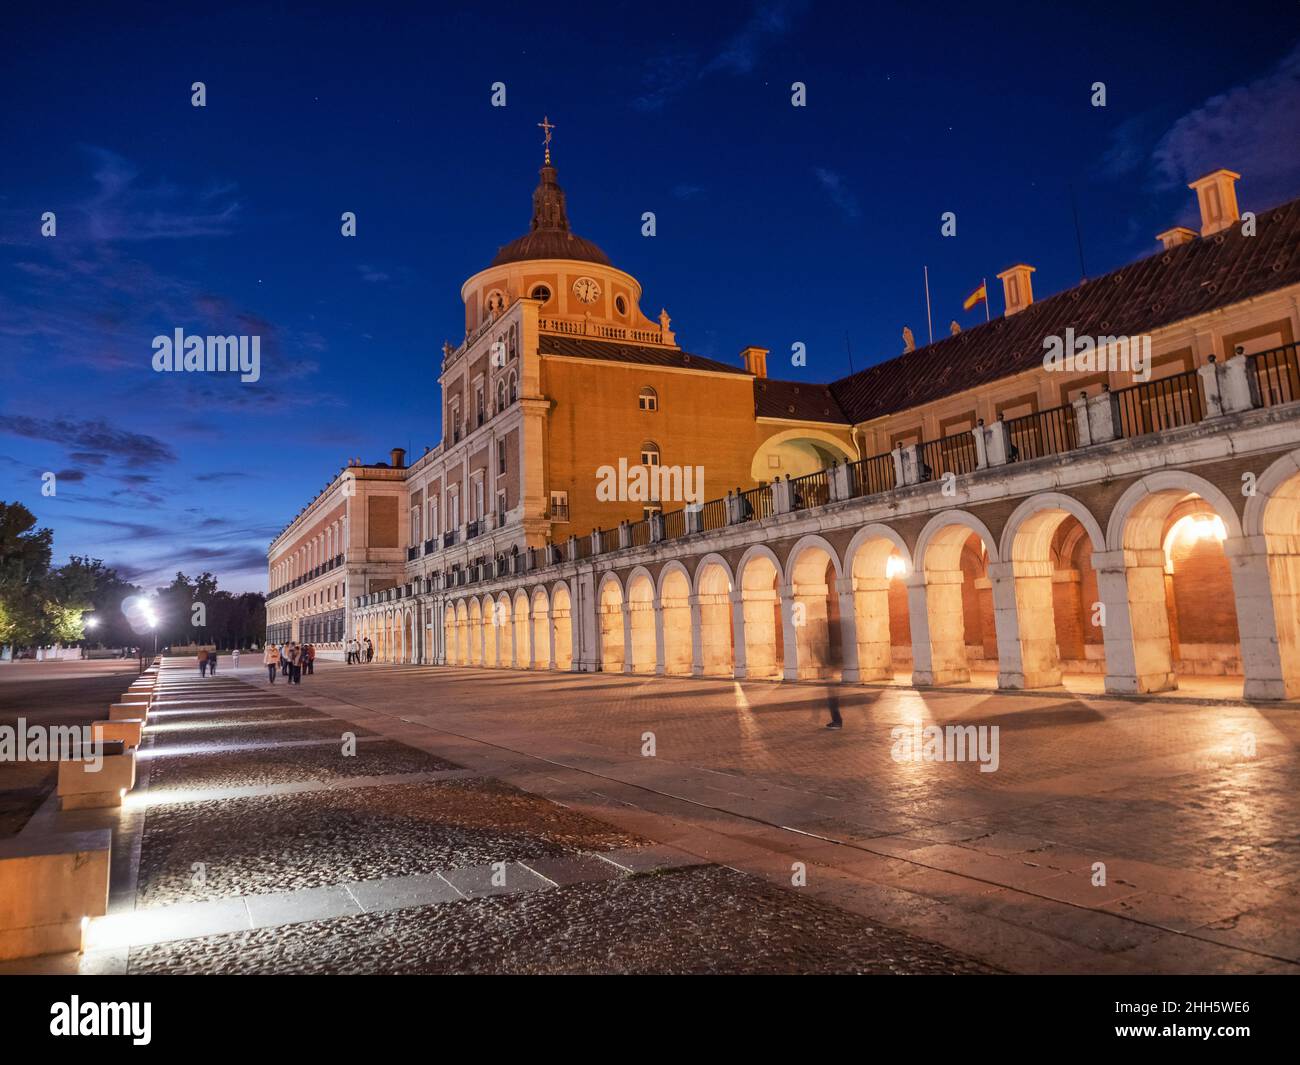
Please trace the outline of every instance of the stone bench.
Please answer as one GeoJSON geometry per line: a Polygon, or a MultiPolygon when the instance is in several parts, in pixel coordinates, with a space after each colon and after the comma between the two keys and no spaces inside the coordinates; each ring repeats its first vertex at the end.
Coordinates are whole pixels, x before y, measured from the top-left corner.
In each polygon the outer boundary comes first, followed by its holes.
{"type": "Polygon", "coordinates": [[[123,744],[127,748],[137,748],[141,743],[144,721],[136,718],[93,722],[91,726],[94,742],[98,744],[115,742],[123,744]]]}
{"type": "Polygon", "coordinates": [[[108,719],[113,721],[120,720],[147,720],[149,706],[145,704],[133,703],[115,703],[110,706],[108,719]]]}
{"type": "Polygon", "coordinates": [[[16,837],[0,841],[0,961],[82,950],[86,919],[106,914],[109,892],[111,832],[104,830],[86,832],[16,837]]]}
{"type": "Polygon", "coordinates": [[[66,759],[59,762],[57,792],[62,810],[116,807],[120,806],[125,792],[131,790],[135,782],[135,752],[127,750],[121,741],[105,742],[102,749],[102,757],[96,770],[94,761],[83,759],[66,759]]]}

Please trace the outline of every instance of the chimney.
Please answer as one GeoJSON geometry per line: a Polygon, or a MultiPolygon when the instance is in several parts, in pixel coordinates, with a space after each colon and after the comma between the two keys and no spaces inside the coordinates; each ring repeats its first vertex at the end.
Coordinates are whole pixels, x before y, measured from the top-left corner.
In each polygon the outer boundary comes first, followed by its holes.
{"type": "Polygon", "coordinates": [[[754,346],[749,346],[742,350],[741,355],[742,362],[747,372],[758,378],[767,378],[766,360],[769,350],[754,346]]]}
{"type": "Polygon", "coordinates": [[[1188,187],[1196,191],[1201,215],[1201,237],[1207,237],[1222,231],[1238,221],[1239,215],[1235,186],[1235,182],[1241,175],[1226,169],[1219,169],[1192,182],[1188,187]]]}
{"type": "Polygon", "coordinates": [[[1156,235],[1157,239],[1161,242],[1165,250],[1169,250],[1180,245],[1187,243],[1196,238],[1197,235],[1195,231],[1183,226],[1176,226],[1156,235]]]}
{"type": "Polygon", "coordinates": [[[996,275],[1004,284],[1005,315],[1010,316],[1028,307],[1033,301],[1031,275],[1036,268],[1023,263],[1017,264],[996,275]]]}
{"type": "Polygon", "coordinates": [[[390,452],[390,464],[392,468],[401,469],[405,467],[405,450],[401,448],[393,448],[390,452]]]}

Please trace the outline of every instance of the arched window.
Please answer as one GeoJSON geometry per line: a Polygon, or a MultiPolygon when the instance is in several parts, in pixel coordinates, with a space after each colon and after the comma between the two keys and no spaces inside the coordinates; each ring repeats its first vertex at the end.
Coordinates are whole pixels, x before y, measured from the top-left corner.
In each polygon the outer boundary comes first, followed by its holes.
{"type": "Polygon", "coordinates": [[[500,380],[497,386],[497,392],[496,407],[497,413],[503,412],[507,405],[507,400],[506,381],[500,380]]]}
{"type": "Polygon", "coordinates": [[[512,325],[508,333],[507,344],[507,356],[508,360],[512,360],[516,358],[518,354],[518,336],[517,327],[512,325]]]}
{"type": "Polygon", "coordinates": [[[657,467],[660,463],[660,452],[659,445],[653,441],[646,441],[641,446],[641,465],[649,467],[657,467]]]}
{"type": "Polygon", "coordinates": [[[512,404],[518,399],[518,384],[516,375],[513,371],[509,374],[508,381],[508,387],[509,403],[512,404]]]}
{"type": "Polygon", "coordinates": [[[639,409],[642,411],[658,411],[658,400],[657,393],[654,388],[647,386],[641,389],[639,393],[639,409]]]}

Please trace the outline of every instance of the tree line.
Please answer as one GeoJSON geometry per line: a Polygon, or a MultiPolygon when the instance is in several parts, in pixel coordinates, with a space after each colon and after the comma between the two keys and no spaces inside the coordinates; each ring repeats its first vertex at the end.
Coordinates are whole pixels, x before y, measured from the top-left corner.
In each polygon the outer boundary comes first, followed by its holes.
{"type": "Polygon", "coordinates": [[[141,625],[139,610],[123,609],[139,602],[147,593],[98,559],[73,555],[65,565],[53,566],[53,531],[38,527],[35,517],[23,504],[0,502],[0,645],[17,648],[84,643],[114,648],[140,646],[151,650],[156,631],[159,649],[170,644],[211,643],[223,649],[251,646],[263,640],[266,626],[265,598],[261,593],[235,593],[219,590],[217,578],[209,571],[191,579],[179,571],[171,582],[147,597],[157,622],[156,629],[141,625]]]}

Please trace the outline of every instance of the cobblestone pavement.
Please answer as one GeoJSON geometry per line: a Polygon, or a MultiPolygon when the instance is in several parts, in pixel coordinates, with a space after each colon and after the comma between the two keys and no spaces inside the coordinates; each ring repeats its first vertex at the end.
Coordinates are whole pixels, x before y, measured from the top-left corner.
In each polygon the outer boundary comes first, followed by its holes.
{"type": "Polygon", "coordinates": [[[327,664],[296,700],[517,783],[694,853],[788,883],[792,861],[807,862],[812,893],[1003,967],[1031,971],[1300,972],[1300,758],[1300,716],[1295,707],[1086,697],[1047,693],[941,692],[689,679],[327,664]],[[892,757],[894,727],[921,725],[998,726],[1000,740],[996,773],[967,762],[901,762],[892,757]],[[844,717],[843,732],[825,730],[832,690],[844,717]],[[642,756],[647,731],[654,733],[655,757],[642,756]]]}
{"type": "Polygon", "coordinates": [[[387,913],[379,913],[158,944],[131,952],[131,974],[333,973],[433,974],[688,973],[982,973],[994,970],[942,948],[729,869],[707,866],[387,913]]]}
{"type": "MultiPolygon", "coordinates": [[[[86,954],[0,964],[0,972],[246,973],[601,973],[632,972],[955,973],[1000,971],[959,951],[797,890],[660,843],[655,837],[580,803],[561,802],[507,776],[547,765],[495,749],[496,766],[463,764],[457,752],[433,750],[419,725],[406,737],[399,719],[350,704],[309,705],[325,693],[317,675],[298,689],[266,689],[259,670],[201,680],[169,664],[138,757],[138,783],[121,810],[62,812],[50,801],[28,826],[40,832],[110,827],[114,835],[109,914],[90,922],[86,954]]],[[[385,686],[415,679],[379,671],[366,678],[379,705],[385,686]]],[[[418,700],[428,710],[427,687],[418,700]]]]}

